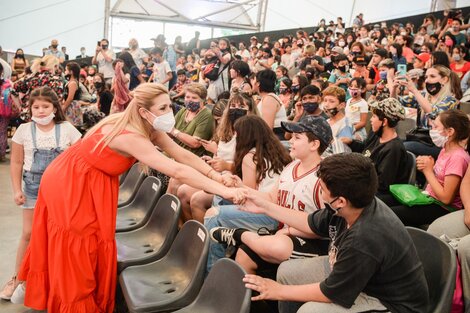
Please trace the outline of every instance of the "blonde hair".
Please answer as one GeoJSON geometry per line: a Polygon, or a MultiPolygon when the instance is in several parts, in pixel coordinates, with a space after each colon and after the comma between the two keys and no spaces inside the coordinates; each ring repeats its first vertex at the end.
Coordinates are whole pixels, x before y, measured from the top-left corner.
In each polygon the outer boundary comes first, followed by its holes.
{"type": "Polygon", "coordinates": [[[190,92],[196,94],[204,101],[206,100],[207,96],[207,90],[205,86],[199,83],[191,83],[187,85],[185,89],[185,92],[190,92]]]}
{"type": "Polygon", "coordinates": [[[446,66],[440,65],[433,65],[431,68],[435,69],[441,77],[446,77],[449,79],[448,80],[443,86],[438,94],[438,96],[435,102],[435,103],[439,103],[446,97],[454,94],[452,91],[452,79],[454,79],[452,76],[452,71],[448,68],[446,66]]]}
{"type": "MultiPolygon", "coordinates": [[[[87,138],[106,125],[113,125],[110,131],[101,138],[94,148],[95,150],[102,144],[101,150],[108,146],[111,141],[118,136],[130,125],[135,131],[135,132],[150,140],[151,135],[154,127],[146,120],[142,118],[139,112],[139,107],[148,110],[154,105],[153,100],[158,96],[164,94],[168,94],[168,90],[161,84],[151,83],[143,83],[136,88],[133,93],[133,98],[127,107],[123,112],[112,114],[101,121],[87,132],[84,138],[87,138]]],[[[142,169],[146,172],[148,172],[148,167],[143,165],[142,169]]]]}
{"type": "Polygon", "coordinates": [[[334,97],[338,99],[340,103],[342,103],[346,101],[346,95],[345,91],[341,88],[336,86],[331,86],[327,88],[322,92],[322,96],[323,98],[326,96],[330,96],[334,97]]]}
{"type": "Polygon", "coordinates": [[[33,74],[40,72],[41,68],[44,68],[49,71],[54,73],[56,69],[60,64],[60,62],[58,58],[53,55],[46,55],[46,56],[34,60],[31,66],[31,70],[33,74]]]}

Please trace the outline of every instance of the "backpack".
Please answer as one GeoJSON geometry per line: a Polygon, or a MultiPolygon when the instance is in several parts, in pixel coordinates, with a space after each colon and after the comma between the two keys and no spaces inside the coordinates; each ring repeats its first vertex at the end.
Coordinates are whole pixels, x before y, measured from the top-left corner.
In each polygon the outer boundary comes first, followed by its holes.
{"type": "Polygon", "coordinates": [[[0,117],[10,118],[13,114],[13,102],[10,96],[10,89],[11,85],[8,81],[4,81],[0,89],[1,93],[0,98],[0,117]]]}
{"type": "Polygon", "coordinates": [[[208,62],[202,69],[205,78],[209,79],[209,80],[213,81],[217,80],[221,73],[229,66],[230,62],[224,65],[224,66],[221,71],[220,69],[221,63],[218,57],[212,57],[208,62]]]}

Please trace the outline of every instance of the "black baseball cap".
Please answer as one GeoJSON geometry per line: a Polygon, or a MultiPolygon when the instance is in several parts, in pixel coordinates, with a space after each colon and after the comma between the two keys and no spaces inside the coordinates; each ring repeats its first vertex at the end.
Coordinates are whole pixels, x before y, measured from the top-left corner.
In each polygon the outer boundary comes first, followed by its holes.
{"type": "Polygon", "coordinates": [[[293,133],[298,133],[309,132],[316,136],[323,144],[328,145],[332,142],[333,136],[331,128],[324,118],[320,117],[312,116],[305,116],[298,122],[281,122],[281,126],[286,132],[293,133]]]}
{"type": "Polygon", "coordinates": [[[380,48],[379,48],[375,50],[374,53],[375,54],[376,54],[382,57],[383,58],[387,58],[388,54],[387,50],[380,48]]]}

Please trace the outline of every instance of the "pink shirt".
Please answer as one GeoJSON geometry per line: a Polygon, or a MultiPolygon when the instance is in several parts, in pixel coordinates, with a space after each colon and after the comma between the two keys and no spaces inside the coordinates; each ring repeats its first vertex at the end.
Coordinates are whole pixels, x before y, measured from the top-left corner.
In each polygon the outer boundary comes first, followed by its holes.
{"type": "MultiPolygon", "coordinates": [[[[464,176],[470,161],[470,157],[468,153],[462,148],[456,150],[451,153],[447,153],[444,147],[440,153],[434,166],[434,172],[437,179],[443,187],[445,176],[452,175],[458,176],[462,178],[464,176]]],[[[451,206],[458,208],[462,208],[462,204],[459,193],[458,191],[451,206]]],[[[437,198],[430,185],[428,183],[426,190],[429,194],[435,198],[437,198]]]]}

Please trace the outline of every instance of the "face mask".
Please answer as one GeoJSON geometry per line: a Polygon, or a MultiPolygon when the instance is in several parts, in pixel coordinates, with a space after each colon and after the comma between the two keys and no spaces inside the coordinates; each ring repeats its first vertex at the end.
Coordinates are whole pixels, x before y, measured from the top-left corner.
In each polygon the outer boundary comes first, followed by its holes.
{"type": "Polygon", "coordinates": [[[437,147],[442,148],[443,148],[445,144],[448,140],[448,137],[446,136],[442,136],[439,131],[435,129],[431,129],[429,132],[431,138],[433,142],[437,147]]]}
{"type": "Polygon", "coordinates": [[[158,116],[155,115],[151,112],[147,110],[151,115],[155,117],[154,121],[153,121],[152,125],[155,130],[159,130],[167,133],[171,131],[174,127],[175,123],[175,119],[172,111],[169,112],[165,114],[158,116]]]}
{"type": "Polygon", "coordinates": [[[22,54],[17,54],[16,58],[22,58],[25,56],[22,54]]]}
{"type": "Polygon", "coordinates": [[[47,125],[52,121],[55,116],[56,115],[52,112],[50,115],[43,118],[34,117],[34,115],[31,119],[36,123],[40,125],[47,125]]]}
{"type": "Polygon", "coordinates": [[[51,45],[52,48],[55,49],[59,46],[57,45],[51,45]]]}
{"type": "Polygon", "coordinates": [[[103,83],[101,82],[98,82],[94,83],[95,88],[97,89],[101,89],[103,87],[103,83]]]}
{"type": "Polygon", "coordinates": [[[350,53],[354,56],[356,56],[360,55],[360,52],[354,51],[353,51],[350,53]]]}
{"type": "Polygon", "coordinates": [[[315,102],[305,102],[304,104],[303,102],[303,107],[306,112],[310,114],[314,113],[318,108],[319,107],[319,103],[315,102]]]}
{"type": "Polygon", "coordinates": [[[330,212],[334,214],[332,215],[337,215],[340,209],[343,209],[341,208],[334,208],[333,209],[332,204],[339,199],[339,198],[340,197],[336,198],[332,201],[328,203],[324,203],[325,205],[325,209],[326,209],[330,212]]]}
{"type": "Polygon", "coordinates": [[[426,85],[425,86],[428,93],[433,96],[439,93],[442,87],[442,85],[438,82],[436,83],[426,83],[426,85]]]}
{"type": "Polygon", "coordinates": [[[108,50],[108,45],[102,45],[102,47],[101,45],[102,49],[106,50],[107,48],[108,50]]]}
{"type": "Polygon", "coordinates": [[[339,47],[344,47],[345,46],[345,42],[343,41],[339,41],[338,43],[339,47]]]}
{"type": "Polygon", "coordinates": [[[353,98],[357,97],[360,93],[359,94],[359,90],[355,89],[351,89],[349,88],[348,90],[350,94],[353,98]]]}
{"type": "Polygon", "coordinates": [[[453,55],[452,56],[453,60],[457,62],[461,60],[461,56],[459,54],[455,54],[453,55]]]}
{"type": "Polygon", "coordinates": [[[292,85],[291,89],[293,93],[294,92],[295,93],[299,91],[300,90],[300,86],[298,85],[292,85]]]}
{"type": "Polygon", "coordinates": [[[229,110],[229,114],[228,116],[232,124],[238,119],[246,115],[248,111],[244,109],[238,108],[230,108],[229,110]]]}
{"type": "Polygon", "coordinates": [[[453,46],[453,42],[452,39],[448,39],[446,40],[445,41],[445,45],[449,47],[453,46]]]}
{"type": "Polygon", "coordinates": [[[385,71],[380,71],[380,79],[382,80],[386,80],[387,78],[387,72],[385,71]]]}
{"type": "Polygon", "coordinates": [[[281,94],[283,94],[287,93],[288,89],[286,88],[279,88],[280,95],[281,94]]]}
{"type": "Polygon", "coordinates": [[[195,112],[199,110],[200,108],[200,102],[188,101],[184,103],[188,111],[193,112],[195,112]]]}
{"type": "Polygon", "coordinates": [[[70,80],[71,76],[70,74],[67,74],[64,76],[66,80],[70,80]]]}
{"type": "Polygon", "coordinates": [[[456,26],[452,27],[452,30],[455,32],[459,32],[460,28],[459,30],[459,26],[456,26]]]}
{"type": "Polygon", "coordinates": [[[347,67],[345,66],[338,66],[337,69],[341,72],[346,72],[347,71],[347,67]]]}
{"type": "Polygon", "coordinates": [[[331,108],[333,109],[327,109],[326,111],[329,116],[332,117],[336,116],[339,112],[340,111],[336,108],[331,108]]]}
{"type": "Polygon", "coordinates": [[[81,54],[84,55],[85,55],[86,51],[85,50],[81,50],[81,54]]]}

